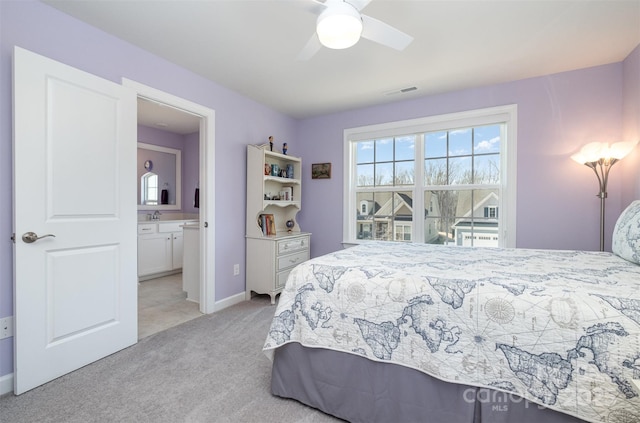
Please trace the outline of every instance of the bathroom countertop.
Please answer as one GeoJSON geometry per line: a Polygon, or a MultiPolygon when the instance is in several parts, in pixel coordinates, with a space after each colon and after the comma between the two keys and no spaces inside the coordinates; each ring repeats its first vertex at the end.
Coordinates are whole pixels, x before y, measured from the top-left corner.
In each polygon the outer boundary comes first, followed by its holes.
{"type": "Polygon", "coordinates": [[[138,221],[138,235],[148,235],[160,233],[175,232],[181,232],[186,228],[190,227],[195,228],[199,228],[199,219],[167,219],[165,220],[154,220],[138,221]]]}
{"type": "Polygon", "coordinates": [[[173,218],[165,219],[159,218],[161,219],[152,220],[154,219],[146,220],[138,220],[138,224],[148,224],[165,223],[190,222],[199,222],[199,218],[183,218],[179,219],[173,218]]]}
{"type": "Polygon", "coordinates": [[[159,223],[163,223],[184,222],[196,222],[199,220],[197,219],[159,219],[155,220],[144,220],[138,221],[138,224],[159,223]]]}

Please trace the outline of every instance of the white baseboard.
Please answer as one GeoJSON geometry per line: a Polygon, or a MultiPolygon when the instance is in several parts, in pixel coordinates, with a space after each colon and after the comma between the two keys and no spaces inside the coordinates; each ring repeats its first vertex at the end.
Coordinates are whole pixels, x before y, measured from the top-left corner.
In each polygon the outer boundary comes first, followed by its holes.
{"type": "Polygon", "coordinates": [[[239,303],[245,301],[245,293],[244,291],[240,293],[226,298],[215,303],[215,311],[219,311],[226,308],[239,303]]]}
{"type": "Polygon", "coordinates": [[[0,377],[0,395],[8,394],[13,392],[14,384],[14,380],[13,373],[11,373],[0,377]]]}

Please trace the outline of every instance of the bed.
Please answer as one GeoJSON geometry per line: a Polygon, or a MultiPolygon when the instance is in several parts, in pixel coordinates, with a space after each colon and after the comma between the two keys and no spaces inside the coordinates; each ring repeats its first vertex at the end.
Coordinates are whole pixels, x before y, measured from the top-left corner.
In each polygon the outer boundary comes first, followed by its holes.
{"type": "Polygon", "coordinates": [[[478,248],[385,242],[370,242],[309,260],[293,270],[280,297],[263,350],[273,361],[271,387],[273,395],[294,399],[342,419],[355,422],[540,422],[640,422],[640,205],[636,200],[621,215],[614,228],[613,253],[561,250],[478,248]]]}

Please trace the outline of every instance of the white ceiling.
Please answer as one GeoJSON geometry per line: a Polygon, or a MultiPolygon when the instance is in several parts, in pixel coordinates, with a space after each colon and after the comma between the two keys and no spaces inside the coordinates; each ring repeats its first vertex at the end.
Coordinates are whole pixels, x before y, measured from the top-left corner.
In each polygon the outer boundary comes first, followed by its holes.
{"type": "Polygon", "coordinates": [[[402,53],[362,38],[355,46],[345,50],[332,50],[324,48],[308,61],[297,61],[296,57],[315,30],[316,15],[309,11],[312,0],[134,0],[118,1],[96,0],[43,0],[53,7],[292,117],[303,118],[450,91],[499,83],[621,61],[640,43],[640,0],[571,0],[567,1],[513,0],[374,0],[361,11],[414,36],[414,40],[402,53]],[[416,90],[401,94],[400,89],[416,86],[416,90]]]}
{"type": "Polygon", "coordinates": [[[137,107],[137,116],[139,124],[161,130],[184,135],[193,133],[199,131],[200,121],[200,117],[191,114],[182,110],[178,110],[172,107],[150,100],[142,98],[138,98],[137,107]]]}

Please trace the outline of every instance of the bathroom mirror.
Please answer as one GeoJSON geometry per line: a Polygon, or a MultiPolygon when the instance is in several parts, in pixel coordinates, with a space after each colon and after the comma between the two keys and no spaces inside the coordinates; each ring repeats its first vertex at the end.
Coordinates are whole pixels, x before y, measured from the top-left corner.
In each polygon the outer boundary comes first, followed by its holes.
{"type": "Polygon", "coordinates": [[[181,150],[144,143],[138,143],[137,156],[137,172],[138,210],[181,210],[181,150]]]}

